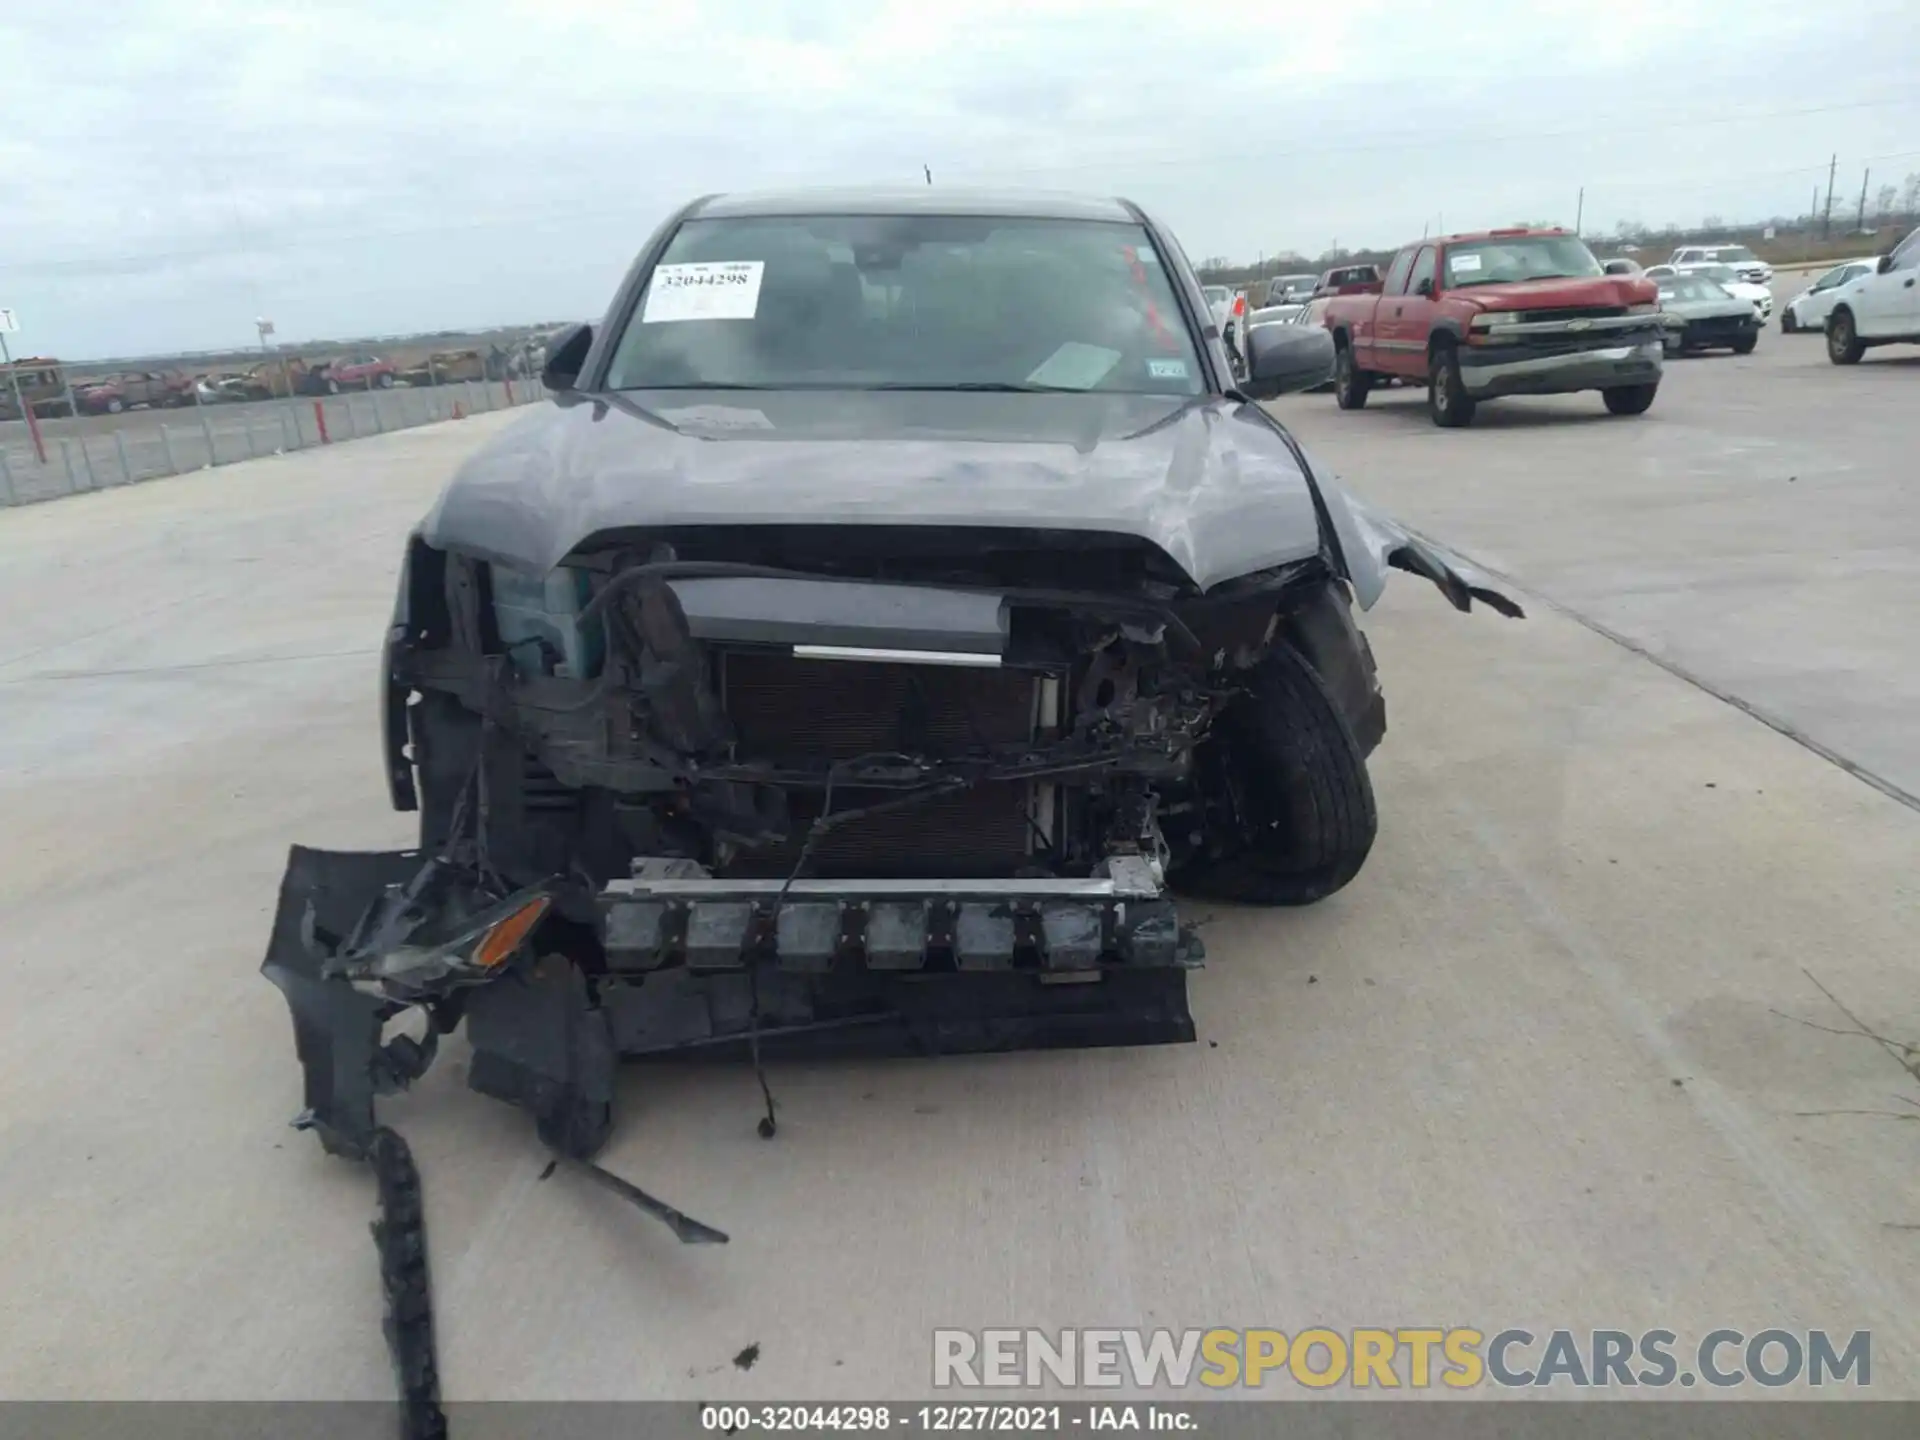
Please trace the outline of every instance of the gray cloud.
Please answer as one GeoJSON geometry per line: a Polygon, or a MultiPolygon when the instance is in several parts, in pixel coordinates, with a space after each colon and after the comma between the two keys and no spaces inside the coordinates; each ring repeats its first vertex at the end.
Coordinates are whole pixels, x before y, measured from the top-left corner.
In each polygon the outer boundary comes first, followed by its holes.
{"type": "Polygon", "coordinates": [[[111,26],[80,27],[41,7],[0,20],[0,52],[8,56],[7,124],[0,127],[0,303],[22,312],[30,348],[76,356],[246,341],[260,312],[291,336],[348,334],[596,313],[646,232],[676,203],[701,191],[796,183],[916,181],[925,162],[939,183],[1012,183],[1129,194],[1165,214],[1194,256],[1397,241],[1424,228],[1571,216],[1582,184],[1590,224],[1802,211],[1832,151],[1855,196],[1863,164],[1890,181],[1920,166],[1920,15],[1901,0],[1836,0],[1821,7],[1484,0],[1459,14],[1372,2],[1329,8],[1238,1],[1193,8],[1064,0],[982,0],[952,8],[888,0],[771,4],[662,0],[639,5],[569,0],[333,0],[172,0],[164,7],[124,7],[111,26]]]}

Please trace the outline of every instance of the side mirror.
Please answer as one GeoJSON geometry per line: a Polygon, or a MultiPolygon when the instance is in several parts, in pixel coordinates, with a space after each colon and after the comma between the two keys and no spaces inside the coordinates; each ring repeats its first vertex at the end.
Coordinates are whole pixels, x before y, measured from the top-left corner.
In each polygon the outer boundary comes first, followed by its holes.
{"type": "Polygon", "coordinates": [[[1264,400],[1314,388],[1333,377],[1335,353],[1331,331],[1319,326],[1269,324],[1251,328],[1247,333],[1246,354],[1247,377],[1241,388],[1255,400],[1264,400]]]}
{"type": "Polygon", "coordinates": [[[550,391],[560,393],[571,391],[577,382],[592,342],[593,334],[591,324],[577,323],[560,332],[549,345],[541,377],[543,386],[550,391]]]}
{"type": "Polygon", "coordinates": [[[1434,293],[1434,283],[1432,279],[1423,277],[1416,285],[1415,293],[1417,296],[1430,298],[1434,293]]]}
{"type": "Polygon", "coordinates": [[[1889,252],[1879,257],[1876,273],[1883,274],[1889,273],[1892,268],[1893,254],[1889,252]]]}

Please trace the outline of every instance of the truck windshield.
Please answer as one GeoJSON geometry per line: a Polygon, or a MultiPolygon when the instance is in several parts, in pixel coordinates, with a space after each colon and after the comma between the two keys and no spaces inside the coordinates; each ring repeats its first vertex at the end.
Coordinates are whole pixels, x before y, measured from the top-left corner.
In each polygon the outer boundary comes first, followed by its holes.
{"type": "Polygon", "coordinates": [[[1085,391],[1189,396],[1201,393],[1204,371],[1175,294],[1143,227],[1117,222],[918,214],[719,218],[688,221],[673,236],[615,347],[607,384],[613,389],[790,388],[1085,391]]]}
{"type": "Polygon", "coordinates": [[[1703,300],[1722,300],[1730,298],[1727,292],[1712,280],[1696,274],[1681,274],[1662,280],[1659,287],[1659,295],[1662,300],[1698,301],[1703,300]]]}
{"type": "Polygon", "coordinates": [[[1445,288],[1460,288],[1493,283],[1509,283],[1552,278],[1603,276],[1603,269],[1584,242],[1573,236],[1517,236],[1453,244],[1447,247],[1445,288]]]}
{"type": "Polygon", "coordinates": [[[1713,261],[1725,263],[1755,263],[1756,257],[1748,247],[1739,246],[1731,247],[1719,247],[1705,252],[1704,258],[1713,261]]]}

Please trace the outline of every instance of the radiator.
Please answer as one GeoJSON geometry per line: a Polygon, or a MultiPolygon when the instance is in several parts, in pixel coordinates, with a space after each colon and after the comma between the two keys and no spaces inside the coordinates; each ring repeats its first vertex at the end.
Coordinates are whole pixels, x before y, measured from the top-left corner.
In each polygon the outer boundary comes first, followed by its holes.
{"type": "MultiPolygon", "coordinates": [[[[735,729],[737,758],[799,767],[891,751],[945,758],[1024,741],[1033,735],[1038,678],[1013,670],[793,658],[781,653],[740,651],[724,654],[720,663],[722,699],[735,729]]],[[[808,871],[823,878],[988,877],[1009,875],[1027,863],[1033,847],[1033,787],[1025,782],[985,785],[838,827],[815,846],[808,871]]],[[[793,841],[741,852],[726,873],[737,876],[785,876],[798,856],[799,838],[818,813],[820,795],[800,792],[792,795],[793,841]]],[[[835,789],[834,809],[841,812],[886,799],[886,792],[835,789]]]]}

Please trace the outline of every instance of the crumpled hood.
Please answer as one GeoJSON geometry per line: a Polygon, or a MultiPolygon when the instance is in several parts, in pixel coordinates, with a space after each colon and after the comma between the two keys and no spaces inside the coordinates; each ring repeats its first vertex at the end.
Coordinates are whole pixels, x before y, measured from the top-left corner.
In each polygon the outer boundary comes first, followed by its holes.
{"type": "Polygon", "coordinates": [[[1654,299],[1654,284],[1638,276],[1599,276],[1587,278],[1566,278],[1477,285],[1447,291],[1448,296],[1495,311],[1597,306],[1626,306],[1654,299]]]}
{"type": "Polygon", "coordinates": [[[1312,493],[1291,448],[1250,405],[1224,398],[890,391],[653,391],[543,407],[499,436],[462,466],[422,528],[426,541],[543,574],[591,536],[615,528],[711,525],[851,524],[1046,528],[1131,535],[1155,544],[1201,587],[1314,555],[1323,545],[1312,493]]]}

